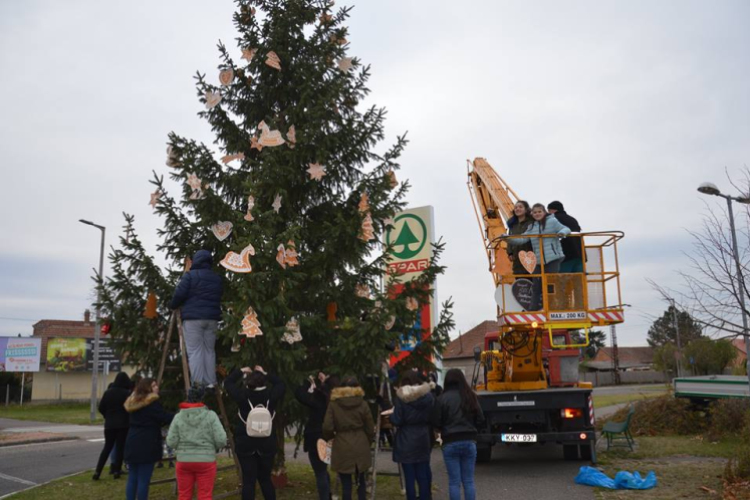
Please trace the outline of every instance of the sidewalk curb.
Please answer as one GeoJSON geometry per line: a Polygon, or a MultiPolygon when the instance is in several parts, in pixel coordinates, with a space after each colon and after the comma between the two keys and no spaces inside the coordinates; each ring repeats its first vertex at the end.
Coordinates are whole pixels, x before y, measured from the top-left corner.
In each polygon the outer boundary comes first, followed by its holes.
{"type": "Polygon", "coordinates": [[[54,442],[69,441],[74,441],[80,438],[69,436],[56,436],[54,437],[35,439],[24,440],[7,443],[0,442],[0,448],[6,448],[16,446],[32,444],[37,444],[54,442]]]}

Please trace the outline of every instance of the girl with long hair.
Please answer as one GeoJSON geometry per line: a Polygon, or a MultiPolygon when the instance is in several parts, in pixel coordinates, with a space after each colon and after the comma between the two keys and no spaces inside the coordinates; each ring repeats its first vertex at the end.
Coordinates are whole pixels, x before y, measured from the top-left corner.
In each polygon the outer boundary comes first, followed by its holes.
{"type": "Polygon", "coordinates": [[[133,393],[124,403],[125,410],[129,413],[129,429],[124,449],[124,460],[129,466],[128,479],[126,487],[126,500],[147,500],[150,480],[156,463],[162,458],[162,441],[161,428],[171,423],[174,417],[174,413],[166,412],[159,401],[159,387],[155,380],[150,378],[143,378],[138,382],[133,393]]]}
{"type": "Polygon", "coordinates": [[[438,399],[433,411],[432,420],[433,425],[440,433],[443,443],[442,448],[449,479],[449,500],[461,500],[461,485],[463,485],[465,500],[476,500],[476,491],[474,479],[474,472],[477,453],[476,442],[478,434],[478,427],[484,422],[484,416],[476,395],[467,382],[463,373],[459,370],[454,368],[447,372],[444,384],[444,392],[438,399]]]}
{"type": "MultiPolygon", "coordinates": [[[[531,215],[531,208],[528,202],[524,200],[518,200],[514,206],[514,215],[507,221],[508,231],[508,235],[520,235],[526,232],[533,222],[531,215]]],[[[512,263],[513,275],[520,275],[529,274],[518,257],[518,253],[522,251],[531,251],[532,249],[530,242],[522,245],[508,245],[507,250],[508,256],[512,263]]]]}

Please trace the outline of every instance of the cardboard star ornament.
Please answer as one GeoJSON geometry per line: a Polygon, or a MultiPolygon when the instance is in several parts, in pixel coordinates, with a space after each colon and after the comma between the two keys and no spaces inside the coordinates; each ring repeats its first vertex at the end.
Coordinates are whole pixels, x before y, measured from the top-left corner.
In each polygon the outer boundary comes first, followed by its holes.
{"type": "Polygon", "coordinates": [[[258,126],[258,128],[261,132],[258,142],[261,146],[266,147],[274,147],[279,146],[285,143],[285,141],[282,136],[281,132],[277,130],[270,130],[270,127],[263,121],[261,121],[258,126]]]}
{"type": "Polygon", "coordinates": [[[393,217],[388,217],[384,219],[383,219],[382,223],[383,223],[384,228],[386,228],[390,226],[393,227],[395,227],[395,222],[393,217]]]}
{"type": "Polygon", "coordinates": [[[150,204],[153,210],[156,206],[158,201],[161,196],[161,192],[158,188],[156,191],[150,194],[150,200],[149,204],[150,204]]]}
{"type": "Polygon", "coordinates": [[[280,59],[274,51],[267,52],[265,64],[271,67],[280,71],[281,70],[280,59]]]}
{"type": "Polygon", "coordinates": [[[257,52],[257,49],[253,48],[243,48],[242,50],[242,54],[241,58],[249,62],[251,61],[257,52]]]}
{"type": "Polygon", "coordinates": [[[353,66],[353,59],[348,57],[346,58],[342,58],[338,61],[337,65],[339,70],[345,73],[349,71],[353,66]]]}
{"type": "Polygon", "coordinates": [[[286,323],[285,328],[285,332],[282,337],[281,340],[290,344],[291,345],[295,343],[303,340],[302,338],[299,324],[296,318],[292,318],[286,323]]]}
{"type": "Polygon", "coordinates": [[[222,98],[221,94],[217,92],[210,91],[206,91],[205,95],[206,103],[206,108],[210,110],[217,106],[221,102],[222,98]]]}
{"type": "Polygon", "coordinates": [[[223,241],[231,235],[233,227],[233,225],[230,221],[220,221],[212,226],[211,229],[214,235],[219,241],[223,241]]]}
{"type": "Polygon", "coordinates": [[[272,205],[273,208],[276,213],[279,213],[282,203],[281,195],[277,194],[272,205]]]}
{"type": "Polygon", "coordinates": [[[195,173],[191,173],[188,177],[187,182],[193,191],[200,190],[202,186],[202,181],[195,173]]]}
{"type": "Polygon", "coordinates": [[[325,167],[317,163],[310,163],[307,172],[309,173],[311,180],[321,181],[324,176],[326,175],[326,171],[325,167]]]}
{"type": "Polygon", "coordinates": [[[250,273],[252,269],[249,258],[255,255],[255,251],[252,245],[248,245],[238,254],[232,251],[228,252],[224,258],[220,262],[221,266],[235,273],[250,273]]]}
{"type": "Polygon", "coordinates": [[[253,196],[251,194],[248,198],[247,208],[247,212],[243,219],[249,222],[253,221],[254,219],[251,212],[255,205],[255,201],[253,196]]]}

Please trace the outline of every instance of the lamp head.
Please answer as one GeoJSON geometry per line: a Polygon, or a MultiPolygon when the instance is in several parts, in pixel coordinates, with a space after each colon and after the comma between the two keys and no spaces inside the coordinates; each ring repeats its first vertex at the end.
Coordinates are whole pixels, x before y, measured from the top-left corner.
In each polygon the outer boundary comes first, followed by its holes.
{"type": "Polygon", "coordinates": [[[707,182],[702,184],[696,189],[701,193],[709,195],[720,195],[721,193],[716,185],[712,183],[707,182]]]}
{"type": "Polygon", "coordinates": [[[94,223],[90,221],[82,219],[79,219],[79,223],[80,222],[87,225],[94,225],[94,223]]]}

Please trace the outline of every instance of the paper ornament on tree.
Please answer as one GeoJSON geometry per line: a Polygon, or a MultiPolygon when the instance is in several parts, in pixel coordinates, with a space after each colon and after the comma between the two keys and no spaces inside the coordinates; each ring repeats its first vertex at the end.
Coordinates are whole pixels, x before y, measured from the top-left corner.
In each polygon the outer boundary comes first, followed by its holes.
{"type": "Polygon", "coordinates": [[[262,335],[264,334],[260,328],[261,325],[257,317],[257,314],[252,307],[248,307],[245,315],[242,321],[242,327],[241,334],[245,335],[250,338],[262,335]]]}
{"type": "Polygon", "coordinates": [[[145,309],[143,316],[148,319],[153,319],[158,317],[157,308],[157,298],[154,292],[149,292],[147,298],[145,309]]]}
{"type": "Polygon", "coordinates": [[[212,226],[211,229],[216,238],[220,241],[224,240],[232,233],[233,225],[230,221],[220,221],[212,226]]]}
{"type": "Polygon", "coordinates": [[[200,200],[204,199],[204,192],[202,189],[198,189],[193,191],[189,197],[189,199],[194,201],[196,200],[200,200]]]}
{"type": "Polygon", "coordinates": [[[281,70],[280,60],[278,56],[274,51],[271,51],[267,53],[267,58],[265,62],[265,64],[275,69],[280,70],[281,70]]]}
{"type": "Polygon", "coordinates": [[[229,68],[221,71],[219,75],[219,80],[222,86],[226,86],[230,85],[234,78],[234,73],[233,69],[229,68]]]}
{"type": "Polygon", "coordinates": [[[283,244],[280,244],[277,248],[277,254],[276,259],[280,266],[284,269],[286,268],[286,252],[285,248],[283,244]]]}
{"type": "Polygon", "coordinates": [[[311,180],[321,181],[324,176],[326,175],[326,171],[325,167],[317,163],[310,163],[307,172],[309,173],[311,180]]]}
{"type": "Polygon", "coordinates": [[[255,55],[257,51],[257,49],[251,48],[243,48],[242,50],[242,54],[241,58],[244,59],[249,62],[252,60],[255,55]]]}
{"type": "Polygon", "coordinates": [[[256,149],[260,152],[263,148],[263,145],[259,142],[257,137],[252,135],[251,140],[251,149],[256,149]]]}
{"type": "Polygon", "coordinates": [[[410,311],[415,311],[418,309],[419,305],[418,301],[413,297],[407,297],[405,302],[406,306],[406,308],[410,311]]]}
{"type": "Polygon", "coordinates": [[[255,203],[254,198],[252,195],[248,197],[247,210],[247,214],[243,217],[246,221],[250,222],[254,220],[254,218],[251,213],[251,211],[254,207],[255,203]]]}
{"type": "Polygon", "coordinates": [[[395,222],[393,217],[388,217],[384,219],[383,219],[382,223],[383,223],[384,228],[386,228],[390,226],[395,227],[395,222]]]}
{"type": "Polygon", "coordinates": [[[187,181],[188,185],[192,188],[193,191],[200,190],[202,186],[202,182],[200,178],[199,179],[195,173],[191,173],[188,177],[187,181]]]}
{"type": "Polygon", "coordinates": [[[274,199],[274,201],[272,205],[273,208],[276,213],[279,213],[282,203],[281,195],[277,194],[274,199]]]}
{"type": "Polygon", "coordinates": [[[255,255],[255,251],[253,246],[249,244],[238,254],[232,251],[228,252],[224,258],[220,261],[220,265],[229,270],[238,273],[250,273],[252,269],[249,258],[255,255]]]}
{"type": "Polygon", "coordinates": [[[156,191],[150,194],[150,200],[149,204],[155,209],[156,206],[158,201],[161,196],[161,192],[158,188],[156,191]]]}
{"type": "Polygon", "coordinates": [[[389,170],[388,174],[391,189],[393,189],[397,187],[398,183],[395,172],[393,170],[389,170]]]}
{"type": "Polygon", "coordinates": [[[384,325],[384,327],[386,331],[390,331],[393,327],[395,325],[396,317],[392,315],[388,319],[384,325]]]}
{"type": "Polygon", "coordinates": [[[365,192],[363,192],[360,199],[358,206],[359,212],[362,213],[366,212],[370,209],[369,200],[369,195],[365,192]]]}
{"type": "Polygon", "coordinates": [[[294,148],[296,144],[296,131],[294,125],[291,125],[288,130],[287,135],[287,144],[290,148],[294,148]]]}
{"type": "Polygon", "coordinates": [[[373,222],[370,213],[367,213],[362,223],[361,230],[359,237],[362,241],[368,242],[375,238],[374,233],[373,222]]]}
{"type": "Polygon", "coordinates": [[[370,297],[370,289],[368,285],[364,284],[357,284],[355,288],[355,293],[358,297],[362,298],[366,298],[366,299],[370,297]]]}
{"type": "Polygon", "coordinates": [[[169,167],[178,167],[180,164],[178,160],[178,156],[176,152],[170,144],[167,148],[167,156],[166,165],[169,167]]]}
{"type": "Polygon", "coordinates": [[[535,269],[537,265],[537,259],[535,253],[531,251],[518,251],[518,257],[521,263],[524,268],[529,274],[533,274],[535,269]]]}
{"type": "Polygon", "coordinates": [[[236,154],[228,154],[221,158],[222,163],[227,164],[232,161],[237,160],[242,160],[246,159],[244,153],[238,153],[236,154]]]}
{"type": "Polygon", "coordinates": [[[231,351],[232,352],[236,353],[241,351],[241,340],[239,336],[233,338],[232,342],[231,351]]]}
{"type": "Polygon", "coordinates": [[[325,13],[327,14],[322,14],[319,19],[321,24],[326,24],[331,22],[332,20],[333,19],[331,14],[325,13]]]}
{"type": "Polygon", "coordinates": [[[276,130],[272,131],[264,121],[261,121],[258,126],[258,129],[262,131],[258,142],[261,146],[266,147],[272,147],[279,146],[285,143],[285,142],[280,131],[276,130]]]}
{"type": "Polygon", "coordinates": [[[345,73],[349,71],[352,68],[353,64],[353,59],[351,58],[342,58],[337,62],[339,70],[345,73]]]}
{"type": "Polygon", "coordinates": [[[336,315],[338,307],[336,302],[330,302],[327,306],[326,310],[327,312],[327,318],[328,322],[335,322],[336,320],[336,315]]]}
{"type": "Polygon", "coordinates": [[[285,262],[287,266],[292,267],[299,265],[298,259],[298,255],[296,251],[296,246],[294,240],[289,240],[287,243],[287,247],[285,253],[285,262]]]}
{"type": "Polygon", "coordinates": [[[290,344],[302,341],[300,327],[296,318],[292,318],[286,323],[285,328],[285,332],[282,337],[281,340],[290,344]]]}
{"type": "Polygon", "coordinates": [[[206,108],[210,110],[220,103],[222,99],[222,97],[219,93],[211,91],[206,91],[205,95],[206,103],[206,108]]]}

